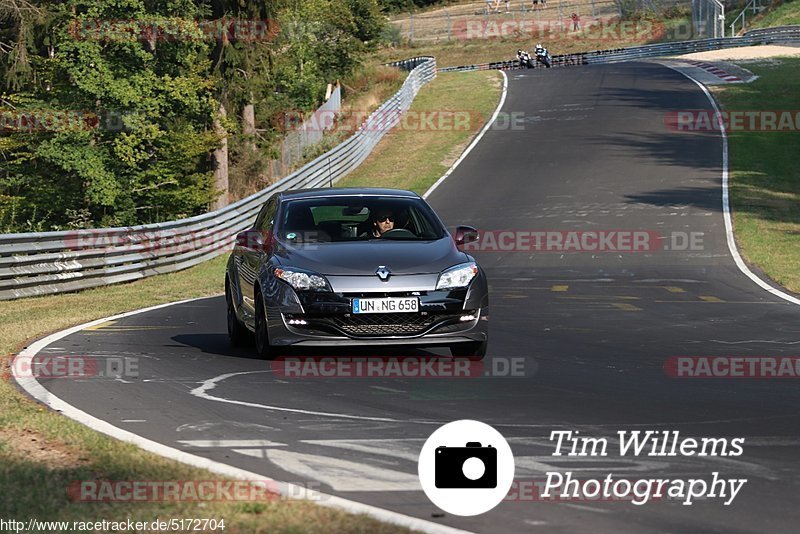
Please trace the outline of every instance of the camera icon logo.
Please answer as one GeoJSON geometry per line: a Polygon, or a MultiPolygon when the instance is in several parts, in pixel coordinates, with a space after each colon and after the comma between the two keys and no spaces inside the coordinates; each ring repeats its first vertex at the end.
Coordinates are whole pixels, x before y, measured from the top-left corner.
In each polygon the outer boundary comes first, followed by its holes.
{"type": "Polygon", "coordinates": [[[430,500],[439,508],[454,515],[472,516],[487,512],[499,504],[506,496],[513,482],[515,469],[512,451],[503,436],[488,424],[472,420],[462,420],[449,423],[439,428],[427,439],[421,451],[418,464],[418,472],[423,489],[430,500]]]}
{"type": "Polygon", "coordinates": [[[495,488],[497,484],[497,450],[490,446],[482,447],[480,442],[468,442],[465,447],[453,447],[439,446],[435,452],[435,487],[440,488],[495,488]]]}

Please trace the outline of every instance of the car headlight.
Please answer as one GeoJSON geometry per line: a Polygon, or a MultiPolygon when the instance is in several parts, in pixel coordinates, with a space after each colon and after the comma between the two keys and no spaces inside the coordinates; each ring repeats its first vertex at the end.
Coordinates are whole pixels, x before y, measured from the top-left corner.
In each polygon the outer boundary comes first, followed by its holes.
{"type": "Polygon", "coordinates": [[[472,280],[478,273],[478,267],[473,261],[468,263],[460,264],[443,271],[439,276],[436,287],[437,290],[441,289],[460,288],[468,286],[472,280]]]}
{"type": "Polygon", "coordinates": [[[316,273],[294,269],[275,268],[274,273],[276,277],[288,283],[296,290],[325,291],[333,291],[325,277],[316,273]]]}

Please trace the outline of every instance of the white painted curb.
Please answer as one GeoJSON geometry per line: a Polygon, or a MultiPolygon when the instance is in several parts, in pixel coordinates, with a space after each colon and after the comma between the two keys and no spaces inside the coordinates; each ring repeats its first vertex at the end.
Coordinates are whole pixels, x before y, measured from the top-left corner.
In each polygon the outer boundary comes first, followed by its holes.
{"type": "Polygon", "coordinates": [[[727,135],[720,111],[716,101],[705,86],[687,73],[666,65],[691,80],[702,90],[714,109],[719,125],[722,141],[722,199],[724,219],[728,248],[739,270],[761,288],[771,294],[794,304],[800,305],[800,299],[772,286],[752,272],[743,260],[736,245],[733,229],[729,198],[729,156],[727,135]]]}
{"type": "Polygon", "coordinates": [[[473,149],[496,120],[505,102],[507,94],[508,80],[506,73],[500,69],[503,79],[503,85],[500,100],[492,116],[478,135],[474,138],[472,142],[452,165],[421,197],[425,199],[448,177],[473,149]]]}
{"type": "MultiPolygon", "coordinates": [[[[33,358],[44,348],[56,341],[81,330],[107,321],[119,319],[175,305],[213,297],[201,297],[148,307],[96,320],[72,327],[50,335],[33,343],[18,354],[12,363],[12,372],[16,381],[29,395],[56,411],[96,431],[125,442],[133,444],[145,450],[191,466],[208,470],[219,475],[240,480],[261,481],[265,480],[264,476],[182,451],[156,442],[114,426],[83,411],[69,404],[47,390],[33,376],[18,376],[16,369],[30,369],[33,358]]],[[[281,494],[291,499],[308,500],[320,505],[341,510],[355,514],[364,514],[380,521],[432,534],[470,534],[466,531],[315,491],[296,485],[278,481],[274,481],[281,494]]]]}

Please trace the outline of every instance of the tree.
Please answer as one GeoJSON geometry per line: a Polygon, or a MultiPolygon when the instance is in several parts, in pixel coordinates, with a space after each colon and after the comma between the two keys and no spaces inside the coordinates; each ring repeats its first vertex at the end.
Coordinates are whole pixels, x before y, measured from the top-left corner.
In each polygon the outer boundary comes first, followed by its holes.
{"type": "MultiPolygon", "coordinates": [[[[65,116],[94,117],[75,127],[56,126],[13,134],[21,143],[10,156],[9,168],[1,187],[8,193],[10,189],[25,197],[28,212],[40,211],[39,206],[48,206],[47,222],[52,229],[75,225],[75,213],[90,213],[88,224],[107,225],[132,224],[203,213],[215,196],[208,157],[218,142],[213,129],[213,115],[217,109],[213,95],[213,82],[209,77],[209,45],[196,21],[205,11],[191,0],[174,0],[165,7],[157,3],[133,0],[121,4],[117,0],[70,1],[48,7],[54,18],[49,30],[52,50],[39,52],[31,61],[33,72],[19,89],[32,97],[23,108],[33,116],[65,116]]],[[[34,43],[43,40],[41,35],[32,38],[34,43]]]]}
{"type": "Polygon", "coordinates": [[[0,229],[6,231],[126,225],[167,220],[197,214],[224,202],[226,145],[231,172],[257,182],[285,128],[278,119],[290,111],[309,111],[321,103],[327,84],[352,73],[381,33],[383,22],[376,0],[0,0],[0,71],[4,89],[0,96],[0,113],[12,119],[0,146],[0,229]]]}

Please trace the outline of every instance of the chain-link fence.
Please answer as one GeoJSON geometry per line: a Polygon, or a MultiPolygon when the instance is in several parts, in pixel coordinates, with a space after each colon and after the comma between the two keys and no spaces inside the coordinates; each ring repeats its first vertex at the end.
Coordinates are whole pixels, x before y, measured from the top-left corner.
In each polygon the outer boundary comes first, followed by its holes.
{"type": "Polygon", "coordinates": [[[323,139],[324,132],[332,127],[335,119],[341,111],[342,106],[341,93],[341,87],[337,84],[327,101],[297,127],[288,133],[281,144],[281,157],[280,161],[284,175],[303,161],[307,149],[315,145],[323,139]]]}
{"type": "Polygon", "coordinates": [[[717,0],[692,0],[692,20],[695,39],[716,38],[720,38],[725,36],[725,8],[721,1],[717,0]]]}

